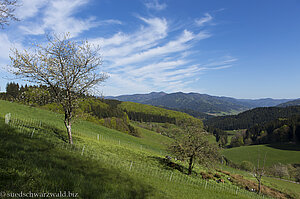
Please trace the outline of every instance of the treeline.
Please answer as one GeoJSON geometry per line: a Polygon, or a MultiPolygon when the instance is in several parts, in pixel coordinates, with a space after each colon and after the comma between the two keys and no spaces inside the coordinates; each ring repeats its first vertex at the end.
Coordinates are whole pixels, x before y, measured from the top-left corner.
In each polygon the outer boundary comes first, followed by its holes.
{"type": "Polygon", "coordinates": [[[228,133],[225,131],[221,129],[215,128],[216,127],[205,126],[205,130],[210,133],[211,133],[216,137],[216,141],[220,147],[225,147],[225,146],[228,142],[228,133]]]}
{"type": "Polygon", "coordinates": [[[299,143],[300,141],[300,116],[295,116],[285,119],[278,119],[271,122],[269,122],[263,125],[257,125],[247,130],[245,134],[244,140],[251,139],[252,143],[255,144],[264,144],[268,143],[285,142],[290,142],[299,143]]]}
{"type": "MultiPolygon", "coordinates": [[[[98,98],[93,96],[79,95],[78,105],[75,111],[74,110],[76,116],[102,125],[111,128],[137,136],[139,136],[139,132],[134,127],[130,125],[130,120],[142,122],[147,122],[168,123],[180,126],[186,126],[193,125],[202,128],[203,124],[201,120],[195,118],[185,113],[165,109],[147,105],[128,102],[121,102],[117,100],[98,98]]],[[[46,86],[19,86],[19,84],[13,82],[6,85],[6,93],[1,93],[0,98],[6,100],[14,101],[32,106],[39,107],[61,113],[65,113],[61,105],[57,104],[53,98],[52,90],[46,86]]]]}
{"type": "MultiPolygon", "coordinates": [[[[77,107],[74,112],[76,116],[89,121],[100,124],[107,127],[139,137],[140,135],[137,129],[130,125],[130,122],[128,116],[122,109],[118,108],[119,101],[115,100],[105,100],[101,98],[97,98],[92,96],[82,95],[77,94],[79,98],[77,107]]],[[[49,87],[45,86],[32,86],[24,85],[26,86],[21,86],[17,83],[12,82],[7,84],[6,89],[6,93],[1,93],[0,98],[4,100],[14,101],[28,105],[42,108],[56,112],[61,113],[65,113],[61,105],[56,103],[52,96],[52,91],[49,87]]]]}
{"type": "Polygon", "coordinates": [[[118,107],[125,111],[128,115],[130,119],[137,121],[150,122],[154,122],[165,123],[165,122],[178,125],[179,126],[187,126],[191,125],[192,126],[196,126],[200,128],[203,128],[203,124],[201,120],[193,117],[185,113],[180,112],[161,108],[149,105],[147,105],[131,102],[122,102],[122,103],[118,105],[118,107]]]}
{"type": "Polygon", "coordinates": [[[260,125],[256,125],[246,130],[240,132],[235,135],[231,140],[230,147],[236,147],[244,145],[257,144],[261,144],[282,143],[291,142],[295,144],[300,144],[300,116],[294,116],[289,118],[283,119],[277,119],[268,123],[260,125]]]}
{"type": "Polygon", "coordinates": [[[174,118],[168,117],[161,115],[150,114],[141,112],[125,111],[127,114],[130,120],[132,120],[142,122],[152,122],[165,123],[169,123],[176,124],[176,119],[174,118]]]}
{"type": "Polygon", "coordinates": [[[300,106],[292,106],[288,107],[265,107],[257,108],[250,110],[244,112],[237,115],[225,116],[223,116],[211,118],[205,121],[205,124],[208,126],[221,129],[224,130],[247,129],[254,127],[256,125],[267,124],[265,123],[270,122],[279,118],[288,118],[292,117],[296,115],[300,115],[300,106]]]}

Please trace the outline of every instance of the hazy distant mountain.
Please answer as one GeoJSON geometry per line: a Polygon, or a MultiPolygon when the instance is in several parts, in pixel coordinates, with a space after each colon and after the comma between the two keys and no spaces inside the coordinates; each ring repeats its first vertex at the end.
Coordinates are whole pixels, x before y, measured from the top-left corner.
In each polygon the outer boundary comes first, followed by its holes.
{"type": "Polygon", "coordinates": [[[194,116],[203,118],[204,117],[203,113],[215,115],[219,115],[234,114],[250,109],[258,107],[266,107],[275,106],[289,101],[291,100],[285,99],[273,99],[269,98],[263,99],[238,99],[227,97],[223,97],[211,96],[206,94],[192,93],[184,93],[180,92],[167,94],[163,92],[151,92],[153,93],[145,94],[123,95],[115,97],[106,97],[112,99],[116,99],[122,101],[128,101],[146,104],[163,107],[180,111],[192,114],[194,116]]]}
{"type": "Polygon", "coordinates": [[[299,106],[300,104],[300,99],[298,99],[290,101],[277,105],[278,107],[282,107],[295,106],[299,106]]]}
{"type": "Polygon", "coordinates": [[[294,99],[276,99],[268,98],[264,98],[262,99],[238,99],[239,102],[243,102],[242,103],[250,108],[263,107],[269,107],[276,106],[280,104],[285,103],[294,99]]]}
{"type": "Polygon", "coordinates": [[[225,113],[236,112],[240,112],[248,109],[249,108],[238,103],[233,103],[234,99],[230,100],[224,100],[223,97],[219,97],[211,96],[206,94],[190,93],[186,93],[179,92],[175,93],[168,94],[158,98],[154,98],[144,102],[147,104],[150,104],[155,106],[159,106],[179,109],[180,110],[192,110],[198,112],[214,114],[219,114],[223,112],[225,113]]]}
{"type": "Polygon", "coordinates": [[[152,92],[148,94],[139,94],[127,95],[115,96],[117,97],[109,96],[108,96],[104,98],[110,99],[114,99],[122,101],[128,101],[133,102],[146,104],[143,102],[156,98],[161,97],[165,95],[167,95],[167,93],[161,92],[152,92]]]}

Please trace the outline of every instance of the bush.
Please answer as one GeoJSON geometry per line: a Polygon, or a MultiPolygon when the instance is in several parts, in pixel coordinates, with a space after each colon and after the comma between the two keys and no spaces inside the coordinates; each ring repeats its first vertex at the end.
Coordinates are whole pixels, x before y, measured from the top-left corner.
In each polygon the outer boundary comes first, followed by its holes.
{"type": "Polygon", "coordinates": [[[222,177],[221,174],[217,173],[213,176],[217,178],[221,178],[222,177]]]}
{"type": "Polygon", "coordinates": [[[242,170],[249,171],[253,171],[254,167],[254,166],[251,162],[247,161],[242,161],[240,167],[242,170]]]}
{"type": "Polygon", "coordinates": [[[288,168],[287,166],[280,163],[276,163],[278,164],[273,165],[271,169],[273,175],[282,178],[286,176],[289,176],[288,168]]]}
{"type": "Polygon", "coordinates": [[[213,175],[209,173],[202,172],[200,173],[202,177],[202,178],[207,180],[212,179],[214,180],[214,176],[213,175]]]}

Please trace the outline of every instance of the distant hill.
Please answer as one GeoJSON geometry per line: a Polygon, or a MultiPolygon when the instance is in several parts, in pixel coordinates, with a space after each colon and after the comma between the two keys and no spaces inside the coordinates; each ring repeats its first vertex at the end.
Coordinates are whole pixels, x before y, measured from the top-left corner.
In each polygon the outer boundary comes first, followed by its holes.
{"type": "Polygon", "coordinates": [[[195,117],[206,119],[210,117],[207,115],[230,115],[239,113],[253,108],[260,107],[264,107],[275,106],[279,104],[284,103],[290,101],[287,99],[273,99],[269,98],[263,99],[237,99],[229,97],[221,97],[213,96],[205,94],[193,93],[185,93],[181,92],[173,93],[168,94],[163,92],[151,92],[153,93],[145,94],[124,95],[113,97],[105,97],[111,99],[116,99],[122,101],[127,101],[146,104],[181,111],[192,115],[195,117]]]}
{"type": "Polygon", "coordinates": [[[300,99],[298,99],[290,101],[277,105],[277,107],[282,107],[295,106],[299,106],[300,104],[300,99]]]}
{"type": "Polygon", "coordinates": [[[225,130],[243,129],[247,129],[252,127],[256,125],[261,125],[274,120],[278,119],[289,118],[295,116],[300,116],[300,106],[290,106],[288,107],[261,107],[246,111],[241,113],[237,115],[224,116],[216,117],[209,119],[205,122],[206,125],[217,128],[225,130]]]}
{"type": "Polygon", "coordinates": [[[276,99],[268,98],[264,98],[262,99],[238,99],[238,101],[251,108],[262,107],[270,107],[279,105],[279,104],[288,102],[292,100],[293,99],[276,99]]]}
{"type": "Polygon", "coordinates": [[[233,103],[234,99],[231,100],[233,101],[227,100],[222,99],[225,97],[217,97],[204,94],[192,93],[186,93],[178,92],[169,94],[168,94],[158,98],[151,99],[145,102],[146,104],[150,104],[155,106],[159,106],[177,109],[180,110],[192,110],[196,112],[200,112],[210,114],[216,114],[240,112],[248,109],[249,108],[238,103],[233,103]]]}
{"type": "Polygon", "coordinates": [[[144,103],[144,105],[146,101],[157,98],[167,95],[167,93],[161,92],[152,92],[148,94],[139,94],[127,95],[115,96],[117,97],[110,96],[104,97],[108,99],[113,99],[121,101],[128,101],[138,103],[144,103]]]}

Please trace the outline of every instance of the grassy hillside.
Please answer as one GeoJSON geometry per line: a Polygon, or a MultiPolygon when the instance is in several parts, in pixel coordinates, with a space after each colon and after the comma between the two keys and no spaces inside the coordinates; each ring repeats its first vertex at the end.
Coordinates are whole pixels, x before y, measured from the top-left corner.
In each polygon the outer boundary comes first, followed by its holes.
{"type": "Polygon", "coordinates": [[[117,106],[128,113],[132,112],[137,113],[142,113],[155,116],[161,116],[169,118],[174,118],[174,121],[180,124],[181,123],[199,125],[197,126],[203,127],[203,125],[202,121],[191,116],[185,113],[180,112],[161,108],[149,105],[147,105],[131,102],[122,102],[117,106]]]}
{"type": "MultiPolygon", "coordinates": [[[[138,138],[85,121],[77,120],[73,126],[74,132],[74,143],[73,147],[66,143],[67,139],[62,120],[62,115],[43,110],[4,101],[0,101],[0,117],[1,155],[0,162],[1,166],[0,173],[1,178],[0,189],[3,193],[18,192],[47,192],[56,193],[60,191],[67,191],[78,194],[80,198],[251,198],[257,196],[253,193],[240,189],[228,182],[221,185],[213,181],[206,181],[197,176],[188,176],[164,163],[163,158],[166,152],[165,147],[171,140],[154,132],[141,129],[143,138],[138,138]],[[9,126],[4,124],[3,117],[7,113],[13,114],[9,126]]],[[[202,169],[197,166],[196,170],[202,169]]]]}
{"type": "Polygon", "coordinates": [[[223,154],[230,160],[237,164],[239,164],[243,161],[249,161],[256,165],[258,157],[262,160],[266,153],[266,166],[271,166],[274,164],[279,162],[284,164],[295,163],[299,164],[300,162],[300,146],[291,145],[287,144],[274,144],[270,145],[260,145],[244,146],[227,149],[223,151],[223,154]]]}

